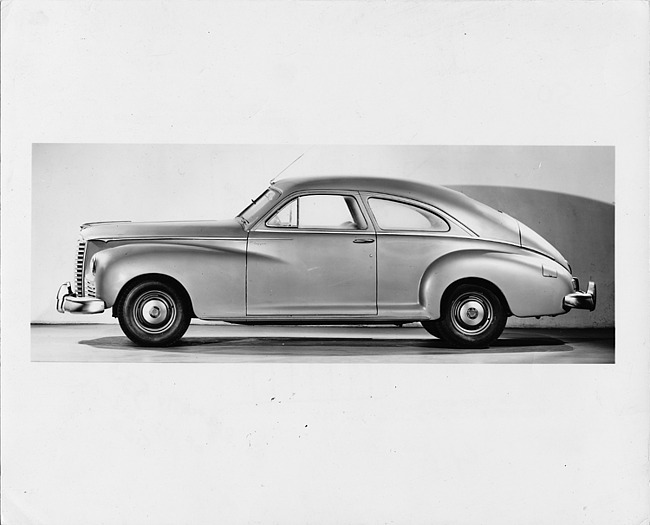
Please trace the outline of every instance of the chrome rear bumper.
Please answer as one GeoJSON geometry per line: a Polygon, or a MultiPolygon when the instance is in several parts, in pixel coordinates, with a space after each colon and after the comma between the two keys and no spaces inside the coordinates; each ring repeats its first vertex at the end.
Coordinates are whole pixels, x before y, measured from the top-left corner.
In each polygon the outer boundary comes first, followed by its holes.
{"type": "Polygon", "coordinates": [[[77,297],[73,292],[69,281],[60,286],[57,294],[56,305],[57,310],[61,313],[67,312],[85,314],[102,313],[105,309],[105,303],[100,299],[92,297],[77,297]]]}
{"type": "Polygon", "coordinates": [[[590,281],[586,292],[579,290],[579,282],[577,278],[572,278],[574,292],[566,295],[563,301],[563,306],[566,311],[568,311],[573,308],[580,309],[586,309],[591,311],[595,310],[597,297],[596,284],[592,281],[590,281]]]}

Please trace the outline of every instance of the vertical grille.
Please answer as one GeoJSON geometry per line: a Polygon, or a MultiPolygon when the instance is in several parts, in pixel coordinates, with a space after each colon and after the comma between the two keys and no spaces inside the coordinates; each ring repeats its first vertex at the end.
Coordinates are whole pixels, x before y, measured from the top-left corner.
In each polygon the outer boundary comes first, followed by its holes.
{"type": "Polygon", "coordinates": [[[85,283],[85,290],[86,296],[91,297],[96,297],[95,283],[92,281],[86,280],[85,283]]]}
{"type": "Polygon", "coordinates": [[[83,274],[84,260],[86,248],[86,241],[79,241],[78,246],[76,262],[75,274],[76,292],[77,296],[83,296],[83,274]]]}

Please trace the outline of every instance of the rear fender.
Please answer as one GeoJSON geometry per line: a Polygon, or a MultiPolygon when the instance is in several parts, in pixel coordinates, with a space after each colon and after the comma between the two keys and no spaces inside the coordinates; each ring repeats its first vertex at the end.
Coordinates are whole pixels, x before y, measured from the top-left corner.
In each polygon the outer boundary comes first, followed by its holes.
{"type": "Polygon", "coordinates": [[[436,260],[428,267],[423,276],[420,289],[420,302],[432,319],[440,319],[443,295],[446,291],[466,280],[482,280],[493,285],[506,301],[506,307],[514,316],[525,317],[563,314],[564,310],[562,305],[564,296],[572,290],[571,275],[561,265],[550,259],[529,251],[514,248],[502,250],[476,249],[459,251],[448,254],[436,260]],[[555,277],[545,277],[543,273],[555,275],[555,277]]]}

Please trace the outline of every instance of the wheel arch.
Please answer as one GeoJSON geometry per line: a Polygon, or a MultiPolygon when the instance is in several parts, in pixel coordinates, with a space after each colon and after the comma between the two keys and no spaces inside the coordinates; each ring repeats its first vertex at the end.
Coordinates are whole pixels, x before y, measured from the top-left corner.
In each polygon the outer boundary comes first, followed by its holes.
{"type": "Polygon", "coordinates": [[[202,318],[240,317],[245,315],[245,299],[246,243],[238,240],[182,240],[156,241],[152,240],[127,242],[112,247],[110,243],[96,254],[96,272],[95,276],[96,296],[104,301],[107,310],[115,304],[121,290],[135,279],[160,277],[173,280],[173,284],[180,283],[185,294],[191,296],[192,316],[202,318]]]}
{"type": "Polygon", "coordinates": [[[192,318],[197,317],[195,315],[191,298],[186,288],[176,279],[168,275],[159,273],[149,273],[136,276],[127,281],[120,289],[112,307],[112,316],[116,318],[119,306],[130,289],[143,282],[150,281],[159,281],[173,287],[181,294],[186,305],[189,309],[192,318]]]}
{"type": "Polygon", "coordinates": [[[455,289],[462,285],[475,285],[483,287],[489,290],[497,296],[507,316],[511,316],[512,314],[507,300],[501,289],[494,283],[484,278],[478,277],[463,277],[449,284],[445,289],[440,298],[440,301],[438,306],[441,311],[455,289]]]}
{"type": "MultiPolygon", "coordinates": [[[[498,297],[507,315],[519,315],[517,310],[523,304],[532,302],[524,283],[531,282],[531,278],[535,273],[535,262],[530,258],[517,253],[507,253],[505,247],[497,246],[501,249],[468,249],[446,254],[432,262],[423,274],[420,284],[419,301],[431,320],[440,319],[442,309],[451,292],[461,284],[473,284],[482,286],[490,290],[498,297]]],[[[533,304],[532,311],[537,308],[533,304]]],[[[539,274],[541,279],[541,264],[539,274]]]]}

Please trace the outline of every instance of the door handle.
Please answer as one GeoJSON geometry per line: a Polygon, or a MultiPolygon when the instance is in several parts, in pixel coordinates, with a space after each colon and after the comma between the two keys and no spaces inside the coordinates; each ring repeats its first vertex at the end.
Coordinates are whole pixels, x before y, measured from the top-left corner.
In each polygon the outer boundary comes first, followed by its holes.
{"type": "Polygon", "coordinates": [[[354,243],[371,243],[375,242],[374,239],[370,238],[358,238],[353,240],[354,243]]]}

